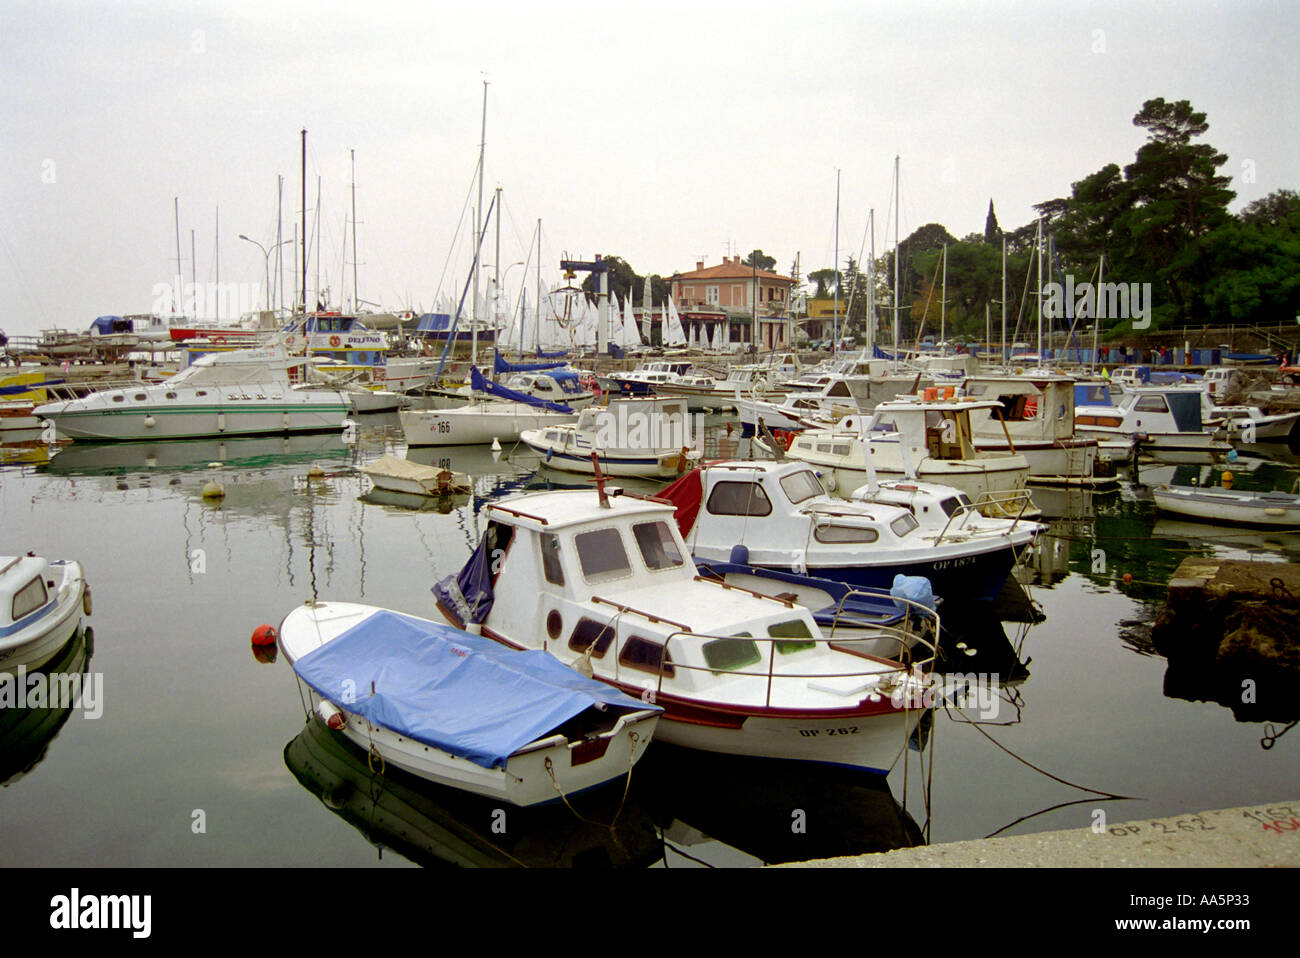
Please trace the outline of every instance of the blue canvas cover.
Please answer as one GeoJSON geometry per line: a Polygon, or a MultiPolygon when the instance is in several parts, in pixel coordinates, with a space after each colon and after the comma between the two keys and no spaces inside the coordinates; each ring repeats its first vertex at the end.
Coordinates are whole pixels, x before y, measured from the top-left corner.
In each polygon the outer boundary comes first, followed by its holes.
{"type": "Polygon", "coordinates": [[[544,651],[513,651],[491,640],[453,628],[382,610],[293,663],[295,671],[321,696],[388,729],[488,768],[505,766],[508,756],[591,707],[655,708],[568,668],[544,651]]]}
{"type": "Polygon", "coordinates": [[[489,535],[484,535],[469,560],[459,573],[445,577],[433,586],[432,591],[449,612],[459,620],[462,626],[470,624],[481,624],[486,618],[495,600],[489,549],[489,535]]]}
{"type": "Polygon", "coordinates": [[[471,367],[471,387],[474,391],[487,393],[493,396],[561,413],[568,414],[573,412],[568,406],[551,402],[523,393],[515,391],[485,379],[476,367],[471,367]]]}
{"type": "Polygon", "coordinates": [[[530,363],[512,363],[506,360],[498,351],[494,349],[494,373],[499,374],[555,369],[566,365],[566,361],[561,361],[530,363]]]}

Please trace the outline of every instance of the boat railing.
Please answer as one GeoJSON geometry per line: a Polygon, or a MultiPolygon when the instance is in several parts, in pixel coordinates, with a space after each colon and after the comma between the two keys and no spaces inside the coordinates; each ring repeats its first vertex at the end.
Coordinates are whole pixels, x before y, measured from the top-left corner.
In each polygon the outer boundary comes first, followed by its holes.
{"type": "Polygon", "coordinates": [[[955,520],[961,519],[954,532],[960,530],[974,516],[982,515],[988,517],[992,512],[994,518],[1010,518],[1014,520],[1008,529],[997,532],[1000,536],[1013,533],[1032,504],[1031,494],[1029,490],[1020,490],[1016,492],[1000,495],[984,495],[976,502],[970,505],[962,504],[950,515],[934,544],[939,545],[952,527],[955,520]]]}
{"type": "MultiPolygon", "coordinates": [[[[893,600],[907,613],[895,626],[872,623],[870,627],[878,633],[897,638],[900,649],[899,658],[887,658],[845,648],[844,644],[858,639],[825,634],[818,636],[769,636],[708,634],[682,628],[669,634],[664,640],[656,674],[656,693],[662,692],[665,675],[674,676],[678,670],[765,679],[765,707],[771,708],[774,682],[805,682],[823,679],[877,679],[874,693],[864,690],[864,694],[886,695],[907,681],[909,675],[923,675],[931,669],[938,655],[937,640],[940,633],[940,621],[938,613],[921,603],[900,597],[893,600]],[[692,642],[704,643],[718,640],[749,641],[769,646],[767,654],[760,657],[757,670],[749,667],[729,668],[706,664],[693,664],[670,657],[670,648],[676,640],[680,647],[692,642]],[[860,658],[872,665],[859,670],[813,671],[776,671],[778,646],[784,643],[803,645],[807,643],[819,644],[845,655],[860,658]],[[925,651],[921,657],[913,657],[912,652],[917,646],[925,651]]],[[[857,595],[873,598],[880,597],[850,589],[845,598],[857,595]]],[[[617,665],[615,680],[620,678],[617,665]]]]}

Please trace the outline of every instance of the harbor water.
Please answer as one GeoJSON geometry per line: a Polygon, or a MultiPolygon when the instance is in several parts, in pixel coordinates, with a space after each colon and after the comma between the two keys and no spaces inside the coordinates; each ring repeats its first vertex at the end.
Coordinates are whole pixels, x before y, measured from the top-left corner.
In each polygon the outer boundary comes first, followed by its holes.
{"type": "MultiPolygon", "coordinates": [[[[1274,801],[1295,794],[1300,729],[1289,731],[1298,707],[1262,716],[1166,683],[1167,664],[1149,641],[1173,569],[1188,555],[1300,562],[1300,535],[1174,522],[1154,515],[1149,484],[1217,482],[1223,465],[1145,463],[1111,492],[1035,489],[1050,526],[1015,575],[1029,599],[988,608],[943,607],[948,670],[995,678],[996,701],[938,704],[888,779],[800,764],[706,757],[655,742],[630,777],[591,794],[525,812],[368,767],[367,756],[305,718],[304,695],[284,658],[253,649],[249,635],[311,598],[351,600],[438,619],[430,587],[462,566],[483,528],[483,504],[525,489],[585,483],[552,470],[521,446],[494,455],[486,446],[412,450],[411,458],[470,474],[471,494],[409,501],[376,493],[358,468],[386,454],[407,455],[395,416],[371,416],[353,434],[126,444],[7,445],[0,471],[0,518],[4,551],[78,560],[94,593],[87,629],[49,668],[86,672],[96,695],[77,708],[7,707],[0,714],[0,863],[13,866],[504,865],[733,866],[814,859],[911,845],[1088,826],[1274,801]],[[203,498],[210,479],[224,486],[224,499],[203,498]]],[[[1300,472],[1293,449],[1276,444],[1233,463],[1238,488],[1292,488],[1300,472]]],[[[707,437],[709,455],[745,456],[749,445],[713,416],[707,437]]]]}

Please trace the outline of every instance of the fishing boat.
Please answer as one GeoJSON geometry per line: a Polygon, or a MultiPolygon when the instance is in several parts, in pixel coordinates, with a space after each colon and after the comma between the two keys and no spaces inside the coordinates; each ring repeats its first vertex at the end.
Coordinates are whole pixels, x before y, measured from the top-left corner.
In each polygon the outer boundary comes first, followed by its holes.
{"type": "Polygon", "coordinates": [[[513,652],[486,638],[439,623],[371,606],[342,602],[309,602],[292,611],[283,621],[277,642],[299,678],[310,688],[312,710],[324,723],[368,752],[376,772],[390,764],[431,781],[520,806],[557,801],[629,773],[648,745],[662,710],[574,672],[547,654],[513,652]]]}
{"type": "MultiPolygon", "coordinates": [[[[873,478],[915,480],[953,487],[966,493],[985,514],[1005,515],[1010,504],[1022,500],[1029,472],[1028,459],[1017,453],[978,450],[972,441],[971,414],[982,409],[1001,408],[997,402],[972,398],[935,399],[912,396],[880,403],[872,416],[848,415],[830,428],[804,431],[793,438],[786,455],[818,468],[836,491],[843,495],[868,483],[873,478]]],[[[1014,515],[1033,519],[1039,511],[1031,505],[1027,508],[1015,507],[1014,515]]]]}
{"type": "Polygon", "coordinates": [[[54,423],[61,434],[75,439],[102,440],[171,439],[341,430],[351,407],[343,392],[295,385],[303,380],[298,371],[307,361],[290,357],[280,347],[271,347],[207,354],[182,371],[158,384],[136,383],[126,388],[106,389],[77,399],[40,405],[34,415],[54,423]]]}
{"type": "Polygon", "coordinates": [[[1250,445],[1258,442],[1275,441],[1285,442],[1290,438],[1300,417],[1300,411],[1267,415],[1259,406],[1241,405],[1226,406],[1210,405],[1211,416],[1226,420],[1225,427],[1229,440],[1240,442],[1250,445]]]}
{"type": "Polygon", "coordinates": [[[1087,405],[1076,406],[1074,419],[1076,434],[1108,441],[1134,440],[1142,451],[1194,451],[1203,452],[1228,451],[1229,447],[1225,441],[1216,438],[1217,424],[1206,423],[1203,418],[1203,391],[1197,386],[1142,386],[1128,389],[1116,406],[1087,405]]]}
{"type": "Polygon", "coordinates": [[[0,673],[14,673],[19,669],[36,669],[48,662],[75,634],[83,615],[91,614],[91,597],[79,562],[64,560],[47,560],[30,553],[24,556],[0,556],[0,673]]]}
{"type": "Polygon", "coordinates": [[[544,650],[574,668],[665,709],[656,734],[659,740],[705,751],[842,764],[885,773],[894,765],[922,714],[925,672],[934,650],[913,664],[836,648],[837,637],[819,627],[810,610],[792,600],[765,596],[700,577],[676,526],[672,504],[615,490],[607,492],[598,478],[596,489],[539,492],[487,504],[485,533],[463,569],[434,586],[440,612],[452,623],[514,648],[544,650]]]}
{"type": "Polygon", "coordinates": [[[675,506],[679,529],[695,561],[742,562],[761,568],[785,570],[844,583],[860,589],[889,590],[897,575],[926,577],[937,594],[949,600],[994,600],[1019,557],[1042,528],[1037,524],[1014,519],[985,519],[958,490],[915,483],[896,483],[889,487],[897,502],[864,496],[850,501],[830,498],[812,469],[802,462],[733,461],[713,463],[695,470],[659,494],[675,506]]]}
{"type": "Polygon", "coordinates": [[[984,375],[968,377],[962,385],[966,396],[996,399],[1002,408],[982,408],[971,414],[974,447],[979,450],[1017,453],[1029,462],[1029,481],[1050,484],[1106,485],[1116,483],[1112,470],[1097,470],[1099,444],[1096,438],[1075,435],[1074,382],[1068,377],[1031,369],[1023,375],[984,375]]]}
{"type": "Polygon", "coordinates": [[[543,457],[547,465],[563,471],[594,474],[593,454],[599,457],[599,470],[612,476],[661,478],[679,475],[699,462],[701,453],[693,448],[687,402],[681,398],[642,397],[613,399],[605,406],[583,409],[575,424],[561,424],[523,431],[520,440],[543,457]]]}
{"type": "Polygon", "coordinates": [[[1199,521],[1261,527],[1300,528],[1300,494],[1275,491],[1265,492],[1225,488],[1221,486],[1178,486],[1162,483],[1151,489],[1157,512],[1188,517],[1199,521]]]}

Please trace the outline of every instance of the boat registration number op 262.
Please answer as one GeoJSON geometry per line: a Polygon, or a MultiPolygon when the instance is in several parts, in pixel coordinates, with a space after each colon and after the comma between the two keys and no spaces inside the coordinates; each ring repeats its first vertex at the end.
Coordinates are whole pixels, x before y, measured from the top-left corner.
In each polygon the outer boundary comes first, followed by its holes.
{"type": "Polygon", "coordinates": [[[824,732],[828,736],[859,734],[859,729],[856,725],[847,727],[820,729],[800,729],[799,734],[803,737],[815,737],[824,732]]]}

